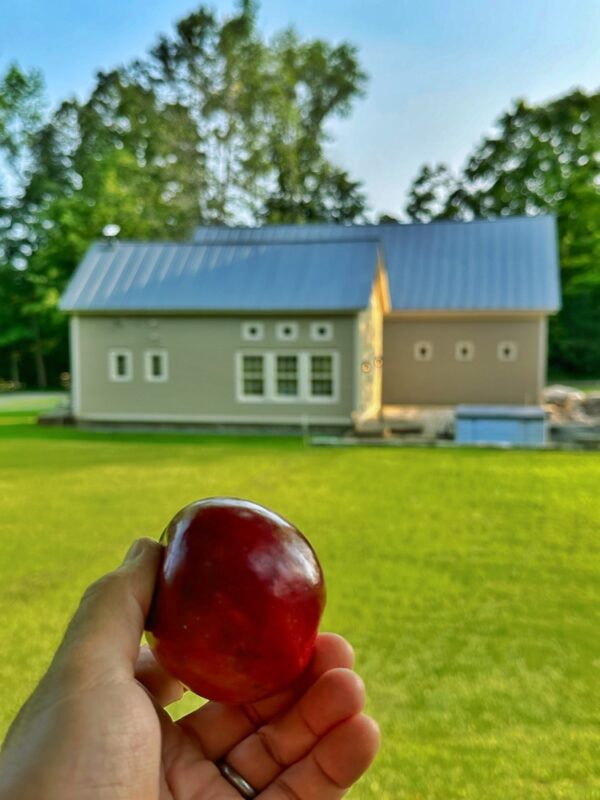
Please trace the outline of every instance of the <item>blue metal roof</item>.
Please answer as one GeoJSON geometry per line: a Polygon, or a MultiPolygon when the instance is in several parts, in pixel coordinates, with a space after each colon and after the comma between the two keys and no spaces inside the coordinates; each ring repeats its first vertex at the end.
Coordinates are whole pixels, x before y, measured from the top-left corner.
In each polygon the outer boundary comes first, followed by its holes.
{"type": "Polygon", "coordinates": [[[351,226],[330,224],[274,225],[256,228],[202,227],[196,229],[194,241],[226,243],[241,242],[276,242],[375,239],[381,243],[388,275],[393,310],[406,311],[536,310],[549,312],[556,311],[560,304],[560,291],[555,218],[548,216],[530,217],[503,217],[492,220],[454,221],[408,224],[356,225],[351,226]]]}
{"type": "Polygon", "coordinates": [[[375,241],[330,242],[287,244],[267,244],[133,243],[129,242],[97,243],[92,246],[77,269],[61,301],[63,311],[268,311],[319,310],[336,311],[362,309],[368,306],[376,271],[379,247],[375,241]]]}

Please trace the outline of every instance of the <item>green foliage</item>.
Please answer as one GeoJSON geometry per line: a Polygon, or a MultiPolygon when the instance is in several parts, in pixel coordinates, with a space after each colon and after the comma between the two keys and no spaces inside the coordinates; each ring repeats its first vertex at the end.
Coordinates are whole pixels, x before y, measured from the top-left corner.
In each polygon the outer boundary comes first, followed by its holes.
{"type": "Polygon", "coordinates": [[[327,138],[325,124],[331,116],[348,114],[353,100],[362,93],[366,78],[358,66],[356,48],[345,43],[334,47],[320,40],[302,41],[291,28],[266,43],[255,29],[255,9],[253,3],[243,3],[238,14],[221,25],[205,8],[178,23],[174,37],[162,37],[148,59],[135,65],[160,92],[175,96],[199,119],[209,178],[207,189],[201,200],[201,215],[205,222],[266,221],[287,222],[336,220],[349,222],[362,214],[365,202],[358,183],[351,181],[346,172],[330,164],[323,151],[327,138]]]}
{"type": "Polygon", "coordinates": [[[0,81],[0,162],[12,167],[12,189],[0,204],[0,293],[11,302],[0,314],[0,376],[25,380],[45,386],[48,359],[51,383],[57,383],[59,373],[67,369],[66,320],[57,311],[57,301],[80,258],[108,223],[119,224],[124,239],[187,239],[196,224],[272,221],[348,221],[363,215],[365,200],[359,185],[325,156],[326,124],[332,116],[349,113],[353,100],[361,94],[366,80],[358,65],[355,48],[345,43],[334,46],[319,40],[303,41],[290,29],[267,43],[257,30],[255,4],[244,0],[231,18],[220,20],[204,6],[180,21],[171,36],[163,36],[145,56],[109,73],[99,72],[93,91],[85,102],[69,101],[45,116],[41,77],[11,67],[0,81]]]}
{"type": "Polygon", "coordinates": [[[563,297],[563,309],[551,324],[550,353],[551,366],[555,369],[585,375],[600,375],[600,106],[600,93],[590,94],[577,90],[544,105],[532,106],[520,100],[498,120],[494,134],[484,138],[468,159],[460,175],[455,177],[445,165],[423,166],[411,188],[407,210],[411,218],[422,221],[444,218],[492,217],[506,215],[553,213],[558,219],[563,297]]]}
{"type": "Polygon", "coordinates": [[[0,209],[6,201],[6,177],[19,180],[22,169],[21,159],[42,119],[42,111],[40,100],[43,90],[43,83],[40,72],[33,70],[25,74],[16,64],[11,64],[0,79],[0,167],[4,163],[8,175],[3,175],[0,168],[0,209]]]}
{"type": "Polygon", "coordinates": [[[0,606],[5,646],[1,663],[0,731],[4,729],[41,676],[86,585],[119,562],[134,536],[157,536],[176,510],[198,497],[223,494],[246,497],[268,505],[295,522],[312,539],[323,565],[329,591],[324,628],[343,633],[355,644],[357,668],[366,680],[370,711],[382,727],[383,747],[372,769],[350,796],[356,800],[542,799],[586,800],[599,795],[598,750],[597,608],[600,600],[597,573],[600,462],[594,453],[303,448],[301,442],[287,439],[231,439],[174,435],[116,435],[0,425],[0,484],[2,488],[0,606]]]}

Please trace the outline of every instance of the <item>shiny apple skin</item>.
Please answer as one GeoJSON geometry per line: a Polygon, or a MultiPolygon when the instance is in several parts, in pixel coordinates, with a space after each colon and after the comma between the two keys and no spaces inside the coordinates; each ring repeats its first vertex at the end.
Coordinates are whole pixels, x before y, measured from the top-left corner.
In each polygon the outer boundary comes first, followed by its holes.
{"type": "Polygon", "coordinates": [[[289,686],[304,670],[312,654],[325,601],[324,579],[316,554],[307,540],[292,524],[268,509],[252,502],[233,498],[209,498],[188,505],[178,513],[164,531],[161,541],[166,547],[149,618],[147,638],[157,659],[167,671],[200,696],[225,703],[249,703],[274,694],[289,686]]]}

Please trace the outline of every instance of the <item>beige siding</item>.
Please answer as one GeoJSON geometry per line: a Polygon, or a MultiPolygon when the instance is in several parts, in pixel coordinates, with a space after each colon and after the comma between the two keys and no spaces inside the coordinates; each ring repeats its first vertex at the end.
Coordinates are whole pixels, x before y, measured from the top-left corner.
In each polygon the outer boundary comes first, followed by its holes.
{"type": "Polygon", "coordinates": [[[78,389],[80,418],[97,420],[211,422],[319,422],[342,423],[349,421],[354,399],[354,317],[287,316],[275,317],[117,317],[81,316],[71,329],[79,339],[73,349],[79,363],[73,363],[78,389]],[[339,391],[335,402],[311,401],[243,401],[236,396],[236,359],[239,352],[312,353],[335,352],[339,370],[339,391]],[[129,382],[114,382],[109,379],[108,354],[111,349],[131,350],[134,377],[129,382]],[[169,379],[160,383],[147,382],[144,372],[144,352],[151,349],[164,350],[168,355],[169,379]],[[334,322],[333,340],[325,342],[311,341],[310,323],[322,320],[334,322]],[[242,321],[258,321],[264,324],[264,340],[255,342],[244,341],[241,332],[242,321]],[[296,341],[283,342],[276,339],[276,322],[297,322],[299,335],[296,341]]]}
{"type": "Polygon", "coordinates": [[[381,293],[377,282],[373,290],[369,308],[359,313],[356,320],[357,330],[357,393],[356,411],[359,416],[369,416],[377,413],[381,406],[382,380],[383,322],[383,313],[381,293]]]}
{"type": "Polygon", "coordinates": [[[546,339],[546,327],[544,318],[487,318],[483,317],[445,318],[425,316],[421,318],[389,317],[384,324],[384,362],[383,403],[388,404],[412,404],[437,405],[465,403],[538,404],[545,377],[546,339]],[[517,347],[517,356],[515,361],[501,361],[498,357],[499,342],[515,342],[517,347]],[[456,360],[455,348],[458,341],[472,342],[474,346],[474,358],[470,361],[456,360]],[[431,360],[419,361],[415,359],[414,348],[416,342],[430,342],[434,351],[431,360]]]}

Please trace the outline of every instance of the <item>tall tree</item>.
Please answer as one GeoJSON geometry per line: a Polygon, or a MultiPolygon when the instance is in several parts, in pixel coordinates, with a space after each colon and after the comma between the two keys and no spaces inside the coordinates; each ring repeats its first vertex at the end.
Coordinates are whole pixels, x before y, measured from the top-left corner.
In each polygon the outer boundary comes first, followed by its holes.
{"type": "MultiPolygon", "coordinates": [[[[348,114],[353,100],[363,92],[365,80],[352,45],[300,40],[290,29],[267,43],[256,27],[256,5],[250,0],[241,0],[233,16],[222,21],[204,6],[180,21],[171,36],[163,36],[147,55],[109,73],[98,73],[94,89],[86,102],[68,101],[43,119],[36,100],[28,129],[27,146],[21,150],[23,181],[4,215],[3,269],[7,270],[6,295],[14,298],[15,319],[11,329],[24,361],[33,353],[38,385],[46,383],[46,358],[50,359],[51,381],[66,367],[66,322],[57,311],[58,296],[90,242],[101,235],[105,224],[118,223],[125,238],[188,238],[195,224],[273,221],[353,220],[363,214],[365,201],[359,184],[326,157],[327,123],[333,116],[348,114]]],[[[0,342],[0,377],[8,371],[8,357],[0,342]]]]}
{"type": "Polygon", "coordinates": [[[531,106],[521,99],[498,120],[494,134],[483,139],[468,159],[460,175],[454,177],[446,165],[424,166],[411,187],[407,212],[412,218],[423,221],[442,218],[493,217],[503,215],[553,213],[558,219],[563,300],[563,309],[550,323],[550,361],[554,369],[575,374],[600,375],[600,156],[600,93],[587,93],[577,90],[543,105],[531,106]]]}
{"type": "Polygon", "coordinates": [[[349,114],[353,101],[363,93],[366,77],[359,67],[356,49],[345,42],[334,47],[320,40],[302,41],[292,29],[286,30],[267,43],[256,29],[256,4],[243,0],[236,15],[222,24],[204,7],[179,22],[172,37],[163,36],[147,58],[133,64],[133,71],[152,83],[167,96],[176,97],[194,115],[203,144],[209,178],[208,192],[201,198],[201,213],[205,222],[351,220],[363,214],[366,202],[357,182],[352,181],[346,172],[330,163],[325,153],[326,125],[332,117],[349,114]]]}
{"type": "MultiPolygon", "coordinates": [[[[14,226],[14,212],[18,207],[31,167],[31,149],[34,137],[43,119],[44,105],[43,81],[37,71],[24,72],[15,64],[11,64],[0,79],[0,355],[3,351],[8,363],[7,377],[17,386],[20,382],[20,361],[23,348],[36,350],[36,327],[27,317],[26,305],[29,294],[26,289],[27,277],[22,273],[31,250],[20,242],[24,226],[14,226]]],[[[46,378],[41,370],[40,376],[42,384],[46,378]]]]}

